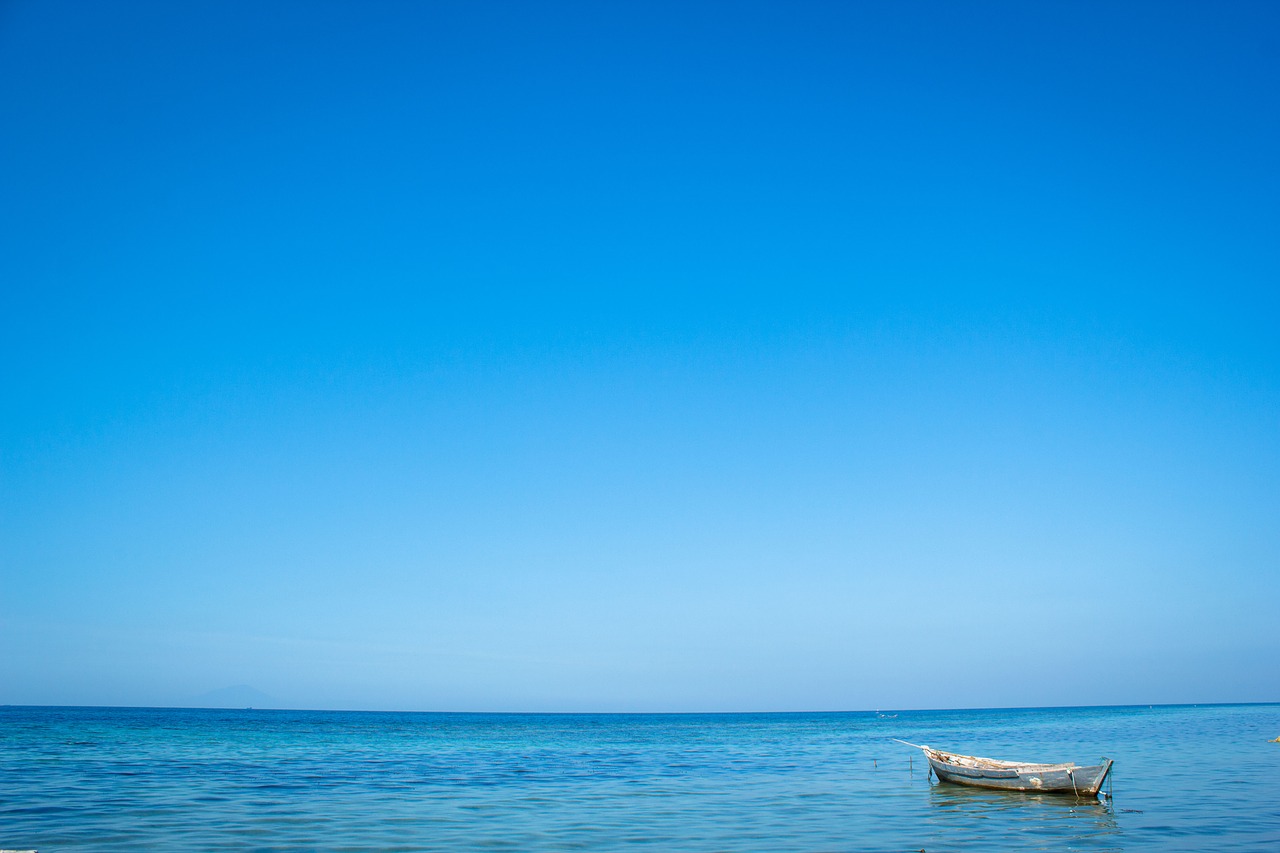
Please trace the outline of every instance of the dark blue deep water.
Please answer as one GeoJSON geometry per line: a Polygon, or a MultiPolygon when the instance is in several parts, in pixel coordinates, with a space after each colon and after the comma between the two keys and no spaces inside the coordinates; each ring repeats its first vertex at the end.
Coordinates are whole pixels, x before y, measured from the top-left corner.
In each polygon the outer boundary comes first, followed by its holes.
{"type": "Polygon", "coordinates": [[[1280,743],[1280,705],[907,712],[888,718],[871,713],[702,715],[515,715],[0,707],[0,847],[57,851],[324,850],[328,851],[565,850],[611,851],[1280,850],[1280,743]],[[889,741],[891,736],[955,751],[1026,760],[1092,762],[1103,754],[1116,759],[1111,802],[979,791],[930,782],[918,753],[889,741]]]}

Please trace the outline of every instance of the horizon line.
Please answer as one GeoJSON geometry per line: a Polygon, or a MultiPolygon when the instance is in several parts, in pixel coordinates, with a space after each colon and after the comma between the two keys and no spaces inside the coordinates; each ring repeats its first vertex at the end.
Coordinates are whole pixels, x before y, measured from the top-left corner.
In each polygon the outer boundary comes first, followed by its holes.
{"type": "Polygon", "coordinates": [[[300,708],[249,706],[144,705],[84,704],[67,705],[0,703],[0,709],[88,709],[208,711],[264,711],[294,713],[343,713],[496,716],[692,716],[837,715],[882,714],[886,711],[917,714],[986,711],[1034,711],[1145,708],[1149,709],[1164,708],[1253,706],[1280,705],[1280,700],[1256,701],[1095,704],[1027,706],[982,706],[947,708],[903,708],[816,710],[624,711],[525,711],[503,710],[427,710],[336,708],[300,708]]]}

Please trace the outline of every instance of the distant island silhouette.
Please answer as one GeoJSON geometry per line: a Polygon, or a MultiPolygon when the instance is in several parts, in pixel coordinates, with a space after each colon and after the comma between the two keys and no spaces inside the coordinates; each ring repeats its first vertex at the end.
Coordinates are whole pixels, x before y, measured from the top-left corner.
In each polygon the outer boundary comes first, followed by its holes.
{"type": "Polygon", "coordinates": [[[272,708],[278,705],[277,701],[267,694],[248,685],[241,684],[213,690],[191,698],[182,704],[189,707],[224,708],[272,708]]]}

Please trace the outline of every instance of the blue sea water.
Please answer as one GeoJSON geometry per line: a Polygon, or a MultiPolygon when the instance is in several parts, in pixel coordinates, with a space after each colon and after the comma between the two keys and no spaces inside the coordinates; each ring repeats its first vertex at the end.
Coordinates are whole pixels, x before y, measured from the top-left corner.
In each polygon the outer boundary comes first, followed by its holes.
{"type": "Polygon", "coordinates": [[[328,851],[563,850],[613,851],[1280,850],[1280,743],[1280,704],[906,712],[891,717],[868,713],[663,715],[539,715],[0,707],[0,847],[60,851],[324,850],[328,851]],[[1116,760],[1111,801],[989,792],[936,783],[926,772],[919,753],[891,741],[891,736],[955,751],[1026,760],[1090,762],[1104,754],[1116,760]]]}

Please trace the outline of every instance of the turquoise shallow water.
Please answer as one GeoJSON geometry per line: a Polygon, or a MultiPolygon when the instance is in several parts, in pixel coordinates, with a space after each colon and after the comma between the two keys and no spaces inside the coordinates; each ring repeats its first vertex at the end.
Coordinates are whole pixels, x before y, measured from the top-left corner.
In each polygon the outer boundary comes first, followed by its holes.
{"type": "Polygon", "coordinates": [[[870,713],[702,715],[513,715],[0,707],[0,848],[113,851],[266,850],[403,851],[469,850],[716,851],[1089,850],[1280,850],[1280,800],[1274,774],[1280,755],[1280,705],[909,712],[886,718],[870,713]],[[963,752],[1027,760],[1092,761],[1104,754],[1116,759],[1111,803],[980,791],[930,782],[918,753],[889,741],[890,736],[963,752]]]}

